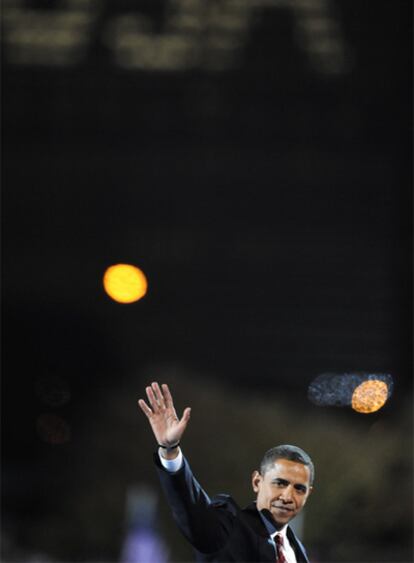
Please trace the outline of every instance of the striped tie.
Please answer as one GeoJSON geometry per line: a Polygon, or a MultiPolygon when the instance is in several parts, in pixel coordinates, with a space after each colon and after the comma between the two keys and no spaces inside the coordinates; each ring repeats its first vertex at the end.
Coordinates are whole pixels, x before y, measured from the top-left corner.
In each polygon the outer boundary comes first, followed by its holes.
{"type": "Polygon", "coordinates": [[[280,534],[276,534],[275,538],[277,557],[277,563],[287,563],[287,561],[283,553],[283,538],[280,534]]]}

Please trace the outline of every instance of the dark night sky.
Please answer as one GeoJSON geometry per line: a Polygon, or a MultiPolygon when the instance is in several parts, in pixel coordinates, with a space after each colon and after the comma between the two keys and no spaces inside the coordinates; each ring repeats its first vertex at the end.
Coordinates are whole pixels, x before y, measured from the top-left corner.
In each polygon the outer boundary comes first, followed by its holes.
{"type": "Polygon", "coordinates": [[[118,326],[106,334],[111,338],[126,328],[130,358],[133,364],[136,330],[158,354],[204,363],[248,384],[250,373],[271,381],[276,374],[293,382],[324,369],[392,370],[407,381],[410,259],[409,74],[407,2],[397,2],[389,23],[387,3],[377,5],[373,14],[367,3],[341,2],[338,10],[354,56],[353,70],[343,76],[326,79],[305,70],[303,56],[292,43],[288,10],[272,22],[285,30],[282,38],[273,35],[271,21],[257,27],[247,46],[243,67],[226,73],[204,74],[199,71],[164,75],[116,70],[98,43],[83,64],[68,70],[6,65],[4,73],[4,290],[6,314],[20,326],[28,308],[33,311],[39,331],[53,331],[48,319],[60,306],[80,321],[86,308],[90,317],[114,319],[118,326]],[[101,276],[107,264],[127,260],[142,267],[150,279],[149,297],[127,311],[109,303],[101,291],[101,276]],[[269,54],[273,47],[277,65],[269,54]]]}

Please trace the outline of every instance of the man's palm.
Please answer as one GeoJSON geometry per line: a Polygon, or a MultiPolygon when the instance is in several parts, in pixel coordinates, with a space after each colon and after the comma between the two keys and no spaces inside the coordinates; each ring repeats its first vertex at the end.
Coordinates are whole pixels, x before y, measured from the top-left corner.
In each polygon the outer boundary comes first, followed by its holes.
{"type": "Polygon", "coordinates": [[[190,416],[190,409],[186,408],[181,419],[178,418],[174,406],[171,394],[167,385],[163,383],[161,390],[157,382],[153,382],[151,386],[146,387],[146,392],[151,409],[142,398],[138,402],[139,406],[147,417],[150,423],[158,444],[166,446],[170,446],[175,444],[180,441],[185,430],[190,416]]]}

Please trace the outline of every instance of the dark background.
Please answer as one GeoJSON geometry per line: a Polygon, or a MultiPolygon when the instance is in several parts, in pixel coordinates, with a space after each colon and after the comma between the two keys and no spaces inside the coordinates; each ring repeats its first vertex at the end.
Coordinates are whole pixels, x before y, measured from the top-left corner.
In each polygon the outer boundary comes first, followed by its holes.
{"type": "MultiPolygon", "coordinates": [[[[186,450],[210,493],[229,489],[242,503],[250,501],[248,477],[264,450],[275,443],[293,441],[311,451],[321,482],[305,516],[303,537],[315,561],[412,561],[411,206],[412,9],[409,0],[210,2],[75,0],[68,1],[3,2],[3,308],[3,352],[2,407],[4,560],[119,561],[125,526],[124,505],[128,487],[140,482],[158,488],[151,463],[153,441],[135,402],[152,378],[170,382],[180,407],[194,407],[186,450]],[[318,408],[307,401],[307,387],[319,373],[356,371],[392,374],[395,392],[386,406],[375,414],[361,415],[348,409],[318,408]],[[146,273],[150,287],[146,298],[132,305],[118,305],[102,291],[104,269],[117,262],[134,263],[146,273]]],[[[191,557],[161,502],[160,531],[176,561],[191,557]]]]}

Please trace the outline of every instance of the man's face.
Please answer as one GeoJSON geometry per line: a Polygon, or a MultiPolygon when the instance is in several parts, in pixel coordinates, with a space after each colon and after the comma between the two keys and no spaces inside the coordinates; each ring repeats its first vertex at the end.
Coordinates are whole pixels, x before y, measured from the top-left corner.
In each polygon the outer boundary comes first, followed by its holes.
{"type": "Polygon", "coordinates": [[[252,483],[253,489],[257,494],[257,509],[260,510],[266,509],[270,511],[277,525],[282,527],[298,514],[305,504],[308,497],[312,489],[310,485],[310,472],[308,467],[300,463],[284,459],[276,459],[271,469],[270,467],[263,476],[256,470],[252,476],[252,483]]]}

